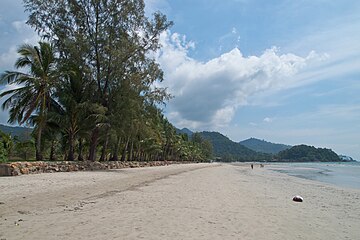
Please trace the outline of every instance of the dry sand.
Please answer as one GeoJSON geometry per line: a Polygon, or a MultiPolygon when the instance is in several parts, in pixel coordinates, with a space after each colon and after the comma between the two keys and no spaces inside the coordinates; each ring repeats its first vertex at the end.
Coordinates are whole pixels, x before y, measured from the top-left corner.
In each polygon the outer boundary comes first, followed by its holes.
{"type": "Polygon", "coordinates": [[[148,168],[117,170],[102,172],[83,172],[31,175],[16,177],[0,177],[0,239],[114,239],[300,239],[360,239],[360,191],[340,188],[334,186],[288,176],[255,166],[253,171],[248,165],[211,164],[190,164],[148,168]],[[304,202],[298,203],[291,201],[294,195],[304,196],[304,202]]]}

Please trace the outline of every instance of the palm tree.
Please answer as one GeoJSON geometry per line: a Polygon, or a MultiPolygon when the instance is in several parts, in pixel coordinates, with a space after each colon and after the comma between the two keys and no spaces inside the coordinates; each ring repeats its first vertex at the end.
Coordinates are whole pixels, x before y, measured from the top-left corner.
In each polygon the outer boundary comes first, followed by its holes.
{"type": "Polygon", "coordinates": [[[55,65],[55,56],[53,48],[49,43],[43,42],[39,42],[39,46],[32,46],[28,44],[21,45],[17,51],[20,55],[15,64],[15,69],[25,68],[29,71],[26,73],[15,71],[5,71],[0,77],[1,83],[14,84],[18,86],[18,88],[7,91],[0,94],[0,98],[10,95],[2,105],[3,109],[10,109],[9,123],[18,122],[20,125],[29,120],[29,119],[33,113],[37,113],[36,142],[36,159],[40,161],[43,159],[41,145],[41,139],[43,130],[46,123],[47,113],[51,106],[57,103],[52,97],[54,89],[58,76],[55,65]]]}
{"type": "Polygon", "coordinates": [[[81,123],[84,119],[82,106],[85,101],[85,94],[86,86],[79,70],[74,66],[69,65],[62,68],[63,77],[58,85],[56,94],[55,95],[60,104],[60,107],[48,113],[48,118],[50,123],[57,125],[58,131],[62,133],[63,137],[67,137],[66,145],[68,145],[68,152],[65,158],[70,161],[75,160],[74,156],[76,136],[81,129],[82,124],[81,123]]]}

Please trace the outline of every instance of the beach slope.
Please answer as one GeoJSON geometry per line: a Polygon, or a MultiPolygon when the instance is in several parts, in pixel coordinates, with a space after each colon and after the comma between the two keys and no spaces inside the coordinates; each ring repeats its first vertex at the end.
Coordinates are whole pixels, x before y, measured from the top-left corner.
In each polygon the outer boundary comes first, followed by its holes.
{"type": "Polygon", "coordinates": [[[178,239],[357,239],[360,235],[360,191],[341,188],[321,183],[289,176],[256,166],[253,170],[247,165],[215,164],[186,164],[147,168],[114,170],[101,172],[82,172],[43,174],[0,178],[0,239],[178,239]],[[305,200],[301,203],[292,201],[293,195],[301,195],[305,200]]]}

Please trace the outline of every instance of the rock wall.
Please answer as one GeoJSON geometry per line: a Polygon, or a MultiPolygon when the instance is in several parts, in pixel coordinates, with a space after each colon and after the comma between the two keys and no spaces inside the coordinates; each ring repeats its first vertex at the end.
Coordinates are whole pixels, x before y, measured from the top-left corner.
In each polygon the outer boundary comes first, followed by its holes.
{"type": "Polygon", "coordinates": [[[110,170],[109,169],[133,168],[142,167],[163,166],[171,164],[179,164],[190,163],[192,162],[174,161],[158,161],[144,162],[130,161],[122,162],[118,161],[114,162],[94,162],[90,161],[74,162],[70,161],[48,162],[44,162],[16,162],[6,163],[0,164],[0,176],[16,176],[24,174],[32,174],[45,173],[60,172],[83,171],[110,170]]]}

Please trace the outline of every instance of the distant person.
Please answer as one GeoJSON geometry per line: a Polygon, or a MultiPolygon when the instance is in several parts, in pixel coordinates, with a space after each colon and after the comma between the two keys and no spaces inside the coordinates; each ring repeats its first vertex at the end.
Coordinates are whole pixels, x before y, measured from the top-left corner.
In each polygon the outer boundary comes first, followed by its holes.
{"type": "Polygon", "coordinates": [[[251,164],[251,168],[253,169],[253,164],[251,164]]]}

